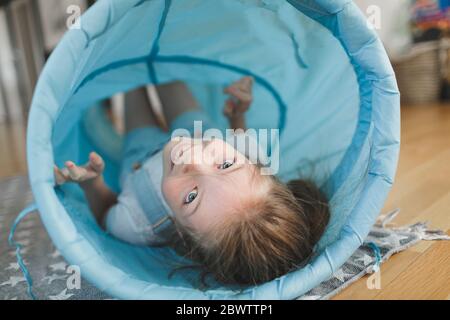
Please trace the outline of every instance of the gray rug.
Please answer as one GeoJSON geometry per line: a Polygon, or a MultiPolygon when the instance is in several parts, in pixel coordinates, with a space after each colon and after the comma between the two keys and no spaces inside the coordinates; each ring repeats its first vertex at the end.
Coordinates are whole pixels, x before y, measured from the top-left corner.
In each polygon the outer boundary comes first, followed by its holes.
{"type": "MultiPolygon", "coordinates": [[[[37,299],[57,300],[78,299],[109,299],[110,297],[82,279],[79,288],[71,289],[73,285],[73,273],[62,256],[57,251],[48,236],[42,224],[38,214],[34,213],[27,216],[17,228],[14,239],[22,245],[21,254],[33,281],[32,291],[37,299]]],[[[365,242],[345,264],[331,278],[298,299],[328,299],[364,275],[376,271],[379,264],[388,259],[393,254],[406,249],[421,240],[450,239],[446,235],[439,231],[428,230],[424,222],[402,228],[387,228],[386,224],[396,216],[397,211],[386,216],[373,228],[365,242]]],[[[8,242],[9,231],[17,214],[32,201],[32,195],[26,177],[19,176],[6,179],[0,181],[0,300],[30,299],[27,283],[16,258],[15,248],[10,246],[8,242]]]]}
{"type": "MultiPolygon", "coordinates": [[[[15,233],[14,239],[23,246],[21,253],[33,281],[33,293],[38,299],[55,300],[80,299],[105,299],[109,297],[83,279],[81,281],[81,290],[75,289],[69,289],[67,284],[73,274],[66,262],[53,245],[37,213],[32,213],[22,220],[15,233]]],[[[17,262],[15,248],[9,245],[8,240],[10,229],[18,213],[32,202],[33,198],[29,186],[27,178],[22,176],[10,178],[0,181],[0,300],[30,299],[27,290],[27,283],[17,262]]]]}

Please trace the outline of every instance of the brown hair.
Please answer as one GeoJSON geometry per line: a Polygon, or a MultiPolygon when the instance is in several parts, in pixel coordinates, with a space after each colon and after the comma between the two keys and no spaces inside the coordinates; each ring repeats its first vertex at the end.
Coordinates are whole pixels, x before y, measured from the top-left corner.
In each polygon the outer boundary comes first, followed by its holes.
{"type": "Polygon", "coordinates": [[[240,219],[228,219],[207,234],[197,235],[190,230],[176,223],[176,236],[170,245],[196,264],[174,269],[197,267],[201,270],[201,282],[203,286],[207,286],[205,280],[207,275],[212,275],[218,283],[233,285],[254,285],[272,280],[307,264],[313,255],[314,247],[319,240],[324,231],[330,217],[328,202],[325,196],[312,182],[304,180],[291,180],[287,185],[280,182],[274,177],[265,177],[270,179],[270,191],[262,198],[248,201],[240,210],[244,210],[243,214],[231,215],[240,219]]]}

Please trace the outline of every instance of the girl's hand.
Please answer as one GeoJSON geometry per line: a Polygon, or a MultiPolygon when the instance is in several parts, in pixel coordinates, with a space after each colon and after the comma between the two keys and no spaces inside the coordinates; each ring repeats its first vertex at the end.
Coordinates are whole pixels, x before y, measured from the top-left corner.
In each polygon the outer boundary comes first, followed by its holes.
{"type": "Polygon", "coordinates": [[[81,183],[89,181],[101,176],[104,170],[105,164],[102,158],[95,152],[90,152],[89,159],[88,163],[83,166],[78,166],[71,161],[68,161],[64,164],[67,166],[61,169],[54,165],[54,170],[55,178],[57,185],[61,185],[67,182],[72,182],[81,183]]]}
{"type": "Polygon", "coordinates": [[[253,100],[252,91],[254,79],[250,75],[242,78],[238,81],[232,84],[224,89],[224,93],[229,94],[230,98],[226,100],[224,110],[224,115],[230,119],[243,116],[244,113],[248,111],[253,100]]]}

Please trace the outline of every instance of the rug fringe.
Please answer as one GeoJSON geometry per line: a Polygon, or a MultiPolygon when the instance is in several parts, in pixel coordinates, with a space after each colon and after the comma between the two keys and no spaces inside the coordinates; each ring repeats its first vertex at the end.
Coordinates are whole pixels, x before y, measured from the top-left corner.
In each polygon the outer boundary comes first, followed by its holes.
{"type": "Polygon", "coordinates": [[[401,227],[396,227],[388,228],[387,226],[400,212],[400,208],[396,208],[386,214],[379,216],[375,225],[383,229],[388,229],[405,232],[413,233],[419,236],[421,240],[425,240],[429,241],[434,240],[450,240],[450,236],[445,233],[444,231],[436,229],[429,229],[428,222],[420,222],[413,224],[401,227]]]}
{"type": "Polygon", "coordinates": [[[400,208],[397,208],[391,211],[386,214],[379,216],[379,218],[377,220],[376,225],[382,228],[386,228],[387,224],[389,224],[400,212],[400,208]]]}
{"type": "Polygon", "coordinates": [[[418,235],[419,236],[421,240],[425,240],[429,241],[434,240],[450,240],[450,236],[445,233],[444,231],[437,229],[429,229],[429,227],[428,226],[429,222],[419,222],[414,224],[403,227],[393,228],[393,230],[413,233],[418,235]]]}
{"type": "Polygon", "coordinates": [[[16,218],[12,226],[8,237],[8,241],[11,247],[15,247],[16,258],[19,266],[27,283],[27,288],[28,286],[27,292],[31,299],[36,300],[37,298],[32,291],[33,281],[30,273],[24,262],[24,260],[21,253],[22,245],[14,240],[14,234],[18,226],[22,220],[30,214],[37,211],[37,204],[33,203],[21,211],[16,218]]]}

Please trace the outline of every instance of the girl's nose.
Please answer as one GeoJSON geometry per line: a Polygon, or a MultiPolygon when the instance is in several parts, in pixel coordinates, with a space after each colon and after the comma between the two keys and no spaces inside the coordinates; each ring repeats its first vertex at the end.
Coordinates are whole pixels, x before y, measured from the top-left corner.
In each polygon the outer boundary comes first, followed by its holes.
{"type": "Polygon", "coordinates": [[[183,174],[186,174],[195,172],[197,169],[196,170],[196,165],[194,164],[183,164],[182,171],[183,174]]]}
{"type": "Polygon", "coordinates": [[[194,174],[209,173],[213,170],[214,166],[214,159],[212,158],[208,158],[204,157],[192,162],[183,164],[182,171],[183,174],[194,174]]]}
{"type": "Polygon", "coordinates": [[[182,174],[193,173],[205,173],[211,171],[215,166],[215,150],[210,141],[199,143],[194,145],[183,154],[183,158],[181,170],[182,174]]]}
{"type": "Polygon", "coordinates": [[[184,164],[182,168],[182,173],[185,174],[197,174],[206,172],[208,169],[205,165],[197,163],[192,163],[188,164],[184,164]]]}

